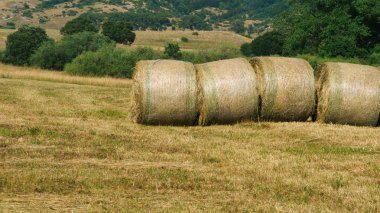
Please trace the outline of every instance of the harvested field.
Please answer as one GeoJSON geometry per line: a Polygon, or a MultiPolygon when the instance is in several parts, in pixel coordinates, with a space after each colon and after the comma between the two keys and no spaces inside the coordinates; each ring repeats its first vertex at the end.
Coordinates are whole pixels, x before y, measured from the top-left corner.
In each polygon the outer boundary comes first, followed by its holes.
{"type": "Polygon", "coordinates": [[[132,82],[122,86],[118,84],[96,85],[87,85],[85,80],[80,84],[58,82],[37,72],[17,80],[4,75],[0,79],[0,212],[40,212],[55,211],[98,212],[106,211],[187,212],[207,211],[212,212],[256,212],[380,212],[380,128],[294,122],[290,123],[245,122],[234,125],[202,127],[145,126],[133,124],[128,118],[132,82]],[[34,74],[40,76],[33,79],[34,74]]]}

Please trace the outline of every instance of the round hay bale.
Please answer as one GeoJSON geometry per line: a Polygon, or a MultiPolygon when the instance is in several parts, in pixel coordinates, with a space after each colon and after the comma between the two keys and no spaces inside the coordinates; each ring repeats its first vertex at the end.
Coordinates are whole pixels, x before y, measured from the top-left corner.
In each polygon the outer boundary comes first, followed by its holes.
{"type": "Polygon", "coordinates": [[[380,107],[380,70],[377,68],[369,66],[345,63],[331,63],[329,62],[324,64],[320,68],[321,76],[319,80],[317,121],[324,123],[328,123],[345,124],[363,126],[375,126],[379,123],[380,107]]]}
{"type": "Polygon", "coordinates": [[[190,63],[172,60],[153,60],[151,61],[141,61],[137,63],[133,78],[134,82],[132,94],[132,101],[131,116],[134,122],[142,124],[159,125],[192,125],[196,124],[197,117],[198,113],[197,108],[197,88],[196,73],[194,65],[190,63]]]}
{"type": "Polygon", "coordinates": [[[309,63],[302,59],[278,57],[255,57],[250,61],[257,74],[259,93],[260,97],[261,111],[260,119],[264,120],[275,121],[306,121],[312,114],[315,103],[315,82],[313,70],[309,63]]]}
{"type": "Polygon", "coordinates": [[[240,58],[235,59],[225,60],[196,65],[199,90],[199,99],[198,97],[200,115],[198,123],[201,125],[234,123],[239,121],[257,118],[258,114],[258,94],[256,84],[256,77],[253,69],[247,60],[240,58]]]}

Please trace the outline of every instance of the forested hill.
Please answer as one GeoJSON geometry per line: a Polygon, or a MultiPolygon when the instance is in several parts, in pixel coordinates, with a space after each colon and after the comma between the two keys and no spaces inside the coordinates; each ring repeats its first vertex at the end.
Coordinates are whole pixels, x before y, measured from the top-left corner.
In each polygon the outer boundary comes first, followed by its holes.
{"type": "MultiPolygon", "coordinates": [[[[274,17],[288,9],[288,0],[33,0],[16,2],[9,0],[2,0],[0,11],[2,19],[0,22],[3,25],[13,21],[17,25],[26,23],[31,24],[44,25],[48,28],[60,28],[68,21],[83,14],[90,12],[99,14],[110,13],[129,13],[127,17],[133,16],[134,19],[141,19],[140,15],[149,19],[149,16],[160,19],[169,19],[176,26],[180,28],[208,29],[225,28],[232,26],[237,22],[243,23],[248,20],[261,20],[274,17]]],[[[161,31],[160,26],[153,26],[161,31]]],[[[153,28],[151,23],[148,28],[153,28]]],[[[163,28],[173,25],[169,24],[163,28]]]]}
{"type": "Polygon", "coordinates": [[[196,11],[213,8],[222,13],[223,18],[228,18],[236,16],[241,16],[254,18],[265,18],[274,16],[286,10],[287,6],[287,0],[129,0],[75,0],[45,0],[36,6],[40,8],[52,8],[63,3],[72,3],[73,7],[80,7],[92,5],[100,3],[119,6],[126,6],[130,5],[136,9],[147,9],[156,12],[161,11],[165,11],[175,16],[180,15],[185,15],[196,11]]]}
{"type": "Polygon", "coordinates": [[[186,14],[199,11],[205,9],[214,8],[218,10],[222,13],[221,17],[224,18],[238,17],[247,18],[266,18],[275,16],[287,9],[287,0],[146,0],[145,3],[147,3],[148,7],[152,9],[165,8],[175,12],[178,14],[186,14]]]}

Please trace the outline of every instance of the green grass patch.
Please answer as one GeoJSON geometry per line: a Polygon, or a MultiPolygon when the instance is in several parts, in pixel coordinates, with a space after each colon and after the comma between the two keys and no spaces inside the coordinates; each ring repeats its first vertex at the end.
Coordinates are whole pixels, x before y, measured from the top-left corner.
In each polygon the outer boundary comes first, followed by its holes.
{"type": "Polygon", "coordinates": [[[338,178],[334,178],[330,180],[330,184],[333,189],[338,190],[348,185],[349,185],[348,181],[343,179],[342,177],[336,177],[338,178]]]}
{"type": "Polygon", "coordinates": [[[348,147],[331,145],[327,145],[316,143],[311,143],[301,146],[295,146],[287,148],[286,151],[293,154],[300,155],[331,155],[329,154],[336,155],[370,155],[379,154],[379,151],[373,150],[371,150],[367,148],[362,148],[348,147]]]}
{"type": "Polygon", "coordinates": [[[202,161],[204,164],[216,164],[221,163],[221,160],[215,157],[204,157],[202,161]]]}
{"type": "Polygon", "coordinates": [[[11,126],[4,125],[0,126],[0,136],[12,138],[16,138],[28,136],[35,137],[40,136],[45,137],[49,139],[56,138],[61,138],[59,139],[66,138],[71,138],[72,136],[66,132],[60,132],[55,130],[47,129],[42,129],[39,127],[17,127],[11,126]]]}
{"type": "Polygon", "coordinates": [[[111,109],[102,109],[98,111],[95,114],[96,117],[101,118],[107,118],[122,119],[127,117],[126,113],[111,109]]]}

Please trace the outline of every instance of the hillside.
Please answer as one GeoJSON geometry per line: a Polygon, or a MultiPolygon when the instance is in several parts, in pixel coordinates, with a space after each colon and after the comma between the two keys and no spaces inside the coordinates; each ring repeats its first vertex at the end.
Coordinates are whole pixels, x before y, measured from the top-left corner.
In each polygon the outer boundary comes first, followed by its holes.
{"type": "MultiPolygon", "coordinates": [[[[166,43],[171,42],[178,42],[182,50],[207,50],[218,49],[219,47],[224,45],[233,47],[238,48],[244,43],[250,41],[250,39],[232,32],[210,31],[198,31],[199,35],[192,35],[192,31],[136,31],[137,38],[133,45],[129,46],[119,44],[119,47],[124,48],[146,47],[150,47],[157,50],[163,50],[166,43]],[[182,42],[180,38],[185,37],[189,39],[189,42],[182,42]]],[[[0,29],[0,49],[4,49],[6,40],[8,35],[15,30],[4,29],[0,29]]],[[[61,36],[58,30],[51,29],[47,29],[47,33],[52,39],[59,40],[61,36]]]]}
{"type": "Polygon", "coordinates": [[[0,22],[4,27],[10,22],[17,25],[28,24],[40,25],[49,29],[59,29],[68,21],[80,15],[88,12],[103,13],[144,13],[155,14],[170,20],[171,25],[183,21],[184,23],[194,18],[201,20],[216,29],[226,29],[232,21],[240,21],[271,18],[286,10],[288,6],[286,0],[273,0],[269,1],[261,0],[235,0],[231,1],[223,0],[216,0],[210,1],[202,0],[182,1],[172,0],[42,0],[30,0],[26,1],[16,0],[4,0],[0,2],[0,14],[1,18],[0,22]]]}
{"type": "Polygon", "coordinates": [[[49,211],[100,212],[104,211],[189,212],[209,211],[214,212],[276,212],[377,212],[380,208],[380,142],[380,131],[376,128],[358,127],[309,123],[259,123],[247,122],[234,125],[203,127],[174,127],[142,126],[131,123],[128,118],[129,112],[131,84],[129,80],[72,77],[58,73],[0,65],[0,196],[0,212],[45,212],[49,211]]]}

